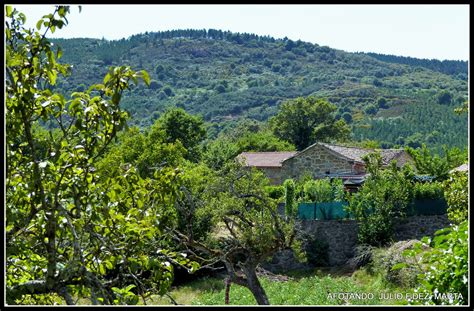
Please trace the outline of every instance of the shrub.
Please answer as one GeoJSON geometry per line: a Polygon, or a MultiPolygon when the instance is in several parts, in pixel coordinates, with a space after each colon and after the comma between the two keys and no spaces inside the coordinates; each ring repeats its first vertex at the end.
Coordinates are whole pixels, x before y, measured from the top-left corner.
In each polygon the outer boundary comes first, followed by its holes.
{"type": "Polygon", "coordinates": [[[162,86],[163,85],[159,82],[155,80],[152,80],[150,83],[150,89],[155,90],[160,89],[162,86]]]}
{"type": "Polygon", "coordinates": [[[412,288],[417,285],[417,274],[419,271],[413,259],[403,256],[402,252],[407,249],[412,249],[415,244],[419,242],[418,240],[411,240],[407,241],[401,241],[397,242],[388,248],[375,249],[372,253],[372,260],[369,266],[371,273],[375,274],[380,273],[384,279],[398,286],[406,288],[412,288]],[[392,269],[401,263],[405,267],[398,269],[392,269]]]}
{"type": "Polygon", "coordinates": [[[353,118],[352,117],[351,113],[347,112],[344,112],[341,116],[345,121],[347,123],[351,123],[353,118]]]}
{"type": "Polygon", "coordinates": [[[429,182],[427,183],[415,183],[413,188],[413,192],[414,198],[419,200],[428,199],[439,199],[444,197],[443,190],[443,186],[441,183],[437,182],[429,182]]]}
{"type": "Polygon", "coordinates": [[[452,96],[448,91],[444,91],[440,93],[437,98],[439,104],[443,105],[447,105],[451,103],[452,101],[452,96]]]}
{"type": "Polygon", "coordinates": [[[305,183],[303,187],[304,195],[304,199],[313,202],[319,202],[317,203],[326,202],[331,202],[333,199],[333,189],[329,179],[327,177],[326,179],[310,180],[305,183]]]}
{"type": "Polygon", "coordinates": [[[297,212],[295,196],[295,182],[291,179],[286,179],[283,185],[285,188],[285,213],[287,217],[293,217],[297,212]]]}
{"type": "Polygon", "coordinates": [[[336,178],[332,180],[331,185],[332,183],[333,200],[336,201],[342,201],[345,199],[345,195],[344,186],[342,179],[338,178],[336,178]]]}
{"type": "Polygon", "coordinates": [[[393,232],[393,225],[391,220],[384,214],[374,213],[369,215],[362,221],[360,223],[358,234],[358,239],[359,243],[372,245],[375,246],[382,246],[386,244],[391,240],[393,232]]]}
{"type": "Polygon", "coordinates": [[[285,187],[283,186],[266,186],[265,189],[269,195],[270,198],[278,200],[279,199],[284,197],[285,195],[285,187]]]}
{"type": "MultiPolygon", "coordinates": [[[[468,221],[465,221],[460,224],[437,231],[432,241],[429,237],[425,237],[411,249],[403,252],[404,256],[415,258],[420,257],[418,261],[423,272],[417,276],[419,284],[415,291],[423,295],[425,294],[431,299],[422,301],[426,304],[447,304],[452,305],[467,304],[468,294],[468,221]],[[423,246],[429,246],[433,247],[427,251],[423,250],[423,246]],[[441,295],[449,293],[456,294],[450,297],[441,295]]],[[[393,267],[393,270],[405,268],[407,264],[400,264],[393,267]]]]}
{"type": "Polygon", "coordinates": [[[374,153],[364,158],[368,171],[370,175],[360,190],[349,198],[349,205],[346,211],[355,216],[360,223],[358,237],[360,243],[376,246],[381,246],[391,241],[393,230],[393,221],[395,217],[404,217],[413,197],[411,180],[413,179],[413,172],[410,166],[405,166],[401,169],[396,166],[396,163],[392,162],[388,169],[382,169],[382,159],[379,153],[374,153]]]}
{"type": "Polygon", "coordinates": [[[387,104],[387,100],[385,98],[382,97],[378,98],[377,103],[377,104],[379,108],[384,108],[382,109],[388,108],[387,104]]]}
{"type": "Polygon", "coordinates": [[[444,194],[448,204],[448,218],[458,223],[467,220],[468,214],[468,176],[466,172],[457,172],[452,174],[448,180],[444,182],[445,188],[444,194]]]}
{"type": "Polygon", "coordinates": [[[224,93],[226,90],[225,86],[221,84],[218,84],[215,88],[216,92],[219,93],[224,93]]]}
{"type": "Polygon", "coordinates": [[[370,115],[373,115],[377,113],[378,108],[373,104],[368,105],[364,110],[365,112],[366,113],[370,115]]]}
{"type": "Polygon", "coordinates": [[[168,96],[174,96],[174,93],[171,87],[170,86],[166,86],[161,90],[168,96]]]}

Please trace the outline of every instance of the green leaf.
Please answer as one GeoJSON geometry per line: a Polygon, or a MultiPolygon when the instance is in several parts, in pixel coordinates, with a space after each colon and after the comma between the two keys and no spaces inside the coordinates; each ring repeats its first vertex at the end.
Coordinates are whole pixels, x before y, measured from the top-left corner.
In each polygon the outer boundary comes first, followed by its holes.
{"type": "Polygon", "coordinates": [[[36,24],[37,31],[38,30],[40,30],[43,23],[43,19],[40,19],[36,24]]]}
{"type": "Polygon", "coordinates": [[[106,271],[104,266],[105,265],[101,263],[99,266],[99,273],[103,275],[105,275],[106,271]]]}
{"type": "Polygon", "coordinates": [[[109,191],[108,195],[111,200],[114,201],[115,201],[116,197],[116,192],[114,190],[110,190],[112,191],[109,191]]]}
{"type": "Polygon", "coordinates": [[[145,70],[141,70],[141,74],[142,72],[143,79],[147,86],[150,86],[150,79],[149,75],[145,70]]]}
{"type": "Polygon", "coordinates": [[[105,74],[107,75],[105,76],[103,81],[105,85],[108,81],[109,81],[111,77],[110,73],[107,73],[109,74],[105,74]]]}
{"type": "Polygon", "coordinates": [[[7,17],[11,17],[12,15],[12,7],[7,5],[6,8],[6,15],[7,17]]]}
{"type": "Polygon", "coordinates": [[[109,270],[113,269],[113,265],[111,261],[106,261],[104,262],[108,270],[109,268],[109,270]]]}
{"type": "Polygon", "coordinates": [[[54,71],[48,71],[47,74],[50,81],[51,86],[52,85],[55,85],[57,77],[57,75],[56,71],[52,70],[54,71]]]}

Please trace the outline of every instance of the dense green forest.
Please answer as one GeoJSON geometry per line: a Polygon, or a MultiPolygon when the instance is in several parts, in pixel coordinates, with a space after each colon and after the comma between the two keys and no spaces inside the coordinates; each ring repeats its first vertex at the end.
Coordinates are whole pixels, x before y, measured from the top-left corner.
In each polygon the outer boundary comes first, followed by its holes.
{"type": "Polygon", "coordinates": [[[131,115],[131,124],[144,128],[150,125],[169,107],[183,108],[189,113],[201,115],[210,126],[209,135],[213,138],[223,129],[236,126],[238,120],[246,118],[264,122],[276,113],[279,105],[283,100],[312,95],[325,98],[337,106],[336,117],[342,118],[352,126],[353,139],[357,141],[369,139],[379,141],[382,147],[392,147],[396,145],[420,146],[423,142],[433,149],[441,150],[442,144],[464,148],[467,144],[467,116],[453,115],[452,110],[467,100],[467,62],[428,60],[371,53],[350,53],[311,43],[210,29],[204,30],[178,30],[140,34],[116,41],[93,39],[53,39],[53,43],[61,47],[64,53],[63,61],[73,65],[72,76],[56,85],[57,92],[83,91],[86,85],[99,82],[110,66],[121,64],[129,65],[133,68],[145,68],[151,75],[151,87],[140,85],[124,93],[123,106],[131,115]]]}

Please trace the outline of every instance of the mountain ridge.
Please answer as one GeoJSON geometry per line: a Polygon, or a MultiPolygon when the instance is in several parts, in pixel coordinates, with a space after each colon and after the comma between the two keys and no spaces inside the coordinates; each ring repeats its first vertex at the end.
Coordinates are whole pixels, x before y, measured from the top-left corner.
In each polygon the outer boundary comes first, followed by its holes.
{"type": "Polygon", "coordinates": [[[467,144],[467,118],[448,116],[449,112],[467,99],[467,61],[434,61],[372,53],[352,53],[298,40],[277,39],[267,36],[216,30],[196,30],[188,29],[138,34],[122,40],[82,39],[52,39],[65,50],[63,61],[75,65],[73,75],[58,87],[66,91],[84,88],[90,84],[99,82],[109,66],[126,64],[138,69],[146,69],[150,74],[152,82],[150,89],[139,86],[127,93],[123,99],[124,106],[132,115],[131,123],[143,127],[150,125],[168,107],[180,107],[194,114],[201,114],[205,120],[214,124],[217,132],[240,119],[247,118],[264,121],[276,113],[281,101],[301,96],[315,96],[324,97],[338,106],[338,116],[349,120],[353,125],[355,139],[374,139],[394,144],[398,138],[405,140],[418,133],[425,137],[436,131],[442,135],[428,144],[460,146],[467,144]],[[415,127],[407,114],[421,109],[428,118],[426,110],[430,108],[446,116],[446,126],[419,129],[416,133],[397,128],[394,139],[391,125],[385,124],[387,120],[397,123],[397,127],[415,127]],[[367,129],[379,128],[379,135],[367,129]],[[447,92],[448,101],[439,100],[447,92]],[[460,139],[452,139],[453,134],[464,137],[460,139]]]}

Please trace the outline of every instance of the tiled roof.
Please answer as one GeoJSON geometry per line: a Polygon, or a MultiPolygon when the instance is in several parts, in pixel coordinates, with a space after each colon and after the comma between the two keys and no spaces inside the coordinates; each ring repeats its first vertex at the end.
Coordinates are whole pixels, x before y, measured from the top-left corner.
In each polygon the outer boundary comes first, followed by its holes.
{"type": "Polygon", "coordinates": [[[375,151],[379,151],[382,156],[382,159],[385,166],[401,154],[405,152],[403,149],[373,149],[354,147],[349,147],[323,143],[316,143],[299,152],[246,152],[242,153],[237,157],[244,160],[244,162],[247,166],[264,167],[282,167],[282,162],[290,158],[295,157],[313,147],[317,144],[324,147],[337,156],[346,160],[355,162],[364,163],[362,157],[375,151]]]}
{"type": "Polygon", "coordinates": [[[406,152],[402,149],[371,149],[355,147],[348,147],[344,146],[334,145],[323,143],[319,143],[319,144],[349,160],[363,163],[363,156],[364,156],[375,151],[379,151],[382,157],[383,163],[386,164],[390,163],[390,161],[396,158],[400,154],[406,152]]]}
{"type": "Polygon", "coordinates": [[[245,152],[241,153],[238,157],[243,160],[247,166],[264,167],[281,167],[283,160],[287,159],[287,158],[291,157],[298,152],[294,151],[292,152],[245,152]]]}

